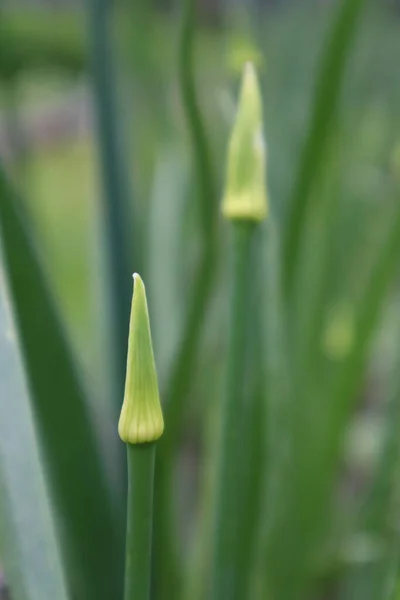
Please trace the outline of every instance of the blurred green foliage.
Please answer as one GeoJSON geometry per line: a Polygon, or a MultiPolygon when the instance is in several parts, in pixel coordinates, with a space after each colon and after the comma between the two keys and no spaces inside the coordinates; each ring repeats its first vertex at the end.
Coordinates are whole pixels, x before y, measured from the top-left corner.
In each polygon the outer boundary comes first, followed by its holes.
{"type": "MultiPolygon", "coordinates": [[[[252,464],[246,483],[251,487],[261,472],[266,490],[260,511],[250,494],[243,493],[246,510],[254,516],[261,539],[252,556],[242,557],[249,583],[248,598],[291,600],[325,597],[380,600],[394,599],[399,567],[397,464],[400,450],[396,442],[398,427],[398,344],[399,299],[394,280],[399,259],[398,204],[400,180],[400,79],[398,68],[400,19],[386,6],[372,2],[359,22],[359,31],[345,55],[344,84],[340,90],[329,65],[317,80],[337,4],[312,2],[269,11],[257,19],[253,14],[228,15],[218,28],[205,25],[197,29],[193,62],[186,66],[197,82],[197,99],[206,128],[215,183],[206,210],[198,176],[198,143],[187,121],[187,97],[181,95],[183,61],[178,63],[178,25],[173,15],[135,8],[115,13],[112,23],[118,68],[118,120],[122,127],[122,159],[132,182],[132,214],[148,296],[161,394],[167,401],[171,375],[177,364],[193,289],[198,285],[199,265],[216,221],[212,292],[201,324],[194,368],[183,374],[189,382],[178,411],[173,467],[169,463],[174,533],[184,599],[207,598],[216,467],[216,434],[225,367],[229,251],[228,236],[218,217],[227,140],[235,109],[237,84],[243,62],[251,58],[258,64],[263,90],[268,156],[268,184],[272,215],[259,237],[260,291],[256,293],[251,339],[256,373],[246,374],[246,390],[252,400],[259,393],[266,402],[263,449],[249,448],[252,464]],[[286,260],[293,272],[293,286],[286,296],[281,288],[281,252],[292,201],[308,203],[295,253],[286,260]],[[311,122],[315,122],[313,156],[305,172],[314,185],[295,187],[311,122]],[[330,120],[324,153],[319,143],[326,119],[330,120]],[[317,120],[315,94],[318,84],[321,102],[317,120]],[[335,107],[330,104],[330,93],[338,95],[335,107]]],[[[112,396],[110,360],[111,345],[106,251],[97,146],[85,130],[72,139],[58,139],[36,145],[32,137],[26,170],[11,164],[14,186],[22,189],[34,237],[72,345],[82,363],[92,416],[99,433],[104,467],[111,482],[118,480],[118,454],[115,450],[113,407],[123,400],[112,396]]],[[[0,75],[4,83],[15,75],[20,93],[19,113],[28,121],[36,106],[64,98],[77,79],[87,87],[90,63],[84,15],[45,12],[35,15],[10,12],[0,18],[0,75]],[[54,90],[55,75],[61,89],[54,90]]],[[[154,552],[170,559],[171,544],[164,540],[154,552]]],[[[156,590],[157,597],[176,598],[168,589],[156,590]]],[[[138,269],[139,257],[130,255],[130,272],[138,269]]]]}
{"type": "Polygon", "coordinates": [[[84,30],[79,18],[69,12],[56,12],[50,15],[46,11],[29,9],[26,11],[2,10],[0,24],[0,75],[2,79],[11,78],[34,69],[54,68],[63,70],[67,73],[73,74],[80,73],[87,65],[87,60],[84,42],[84,30]]]}

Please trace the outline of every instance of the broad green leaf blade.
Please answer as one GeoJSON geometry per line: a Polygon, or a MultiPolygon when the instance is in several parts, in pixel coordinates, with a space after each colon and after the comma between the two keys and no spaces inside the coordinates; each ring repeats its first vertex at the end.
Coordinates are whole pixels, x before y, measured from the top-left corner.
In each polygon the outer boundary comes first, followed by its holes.
{"type": "Polygon", "coordinates": [[[95,599],[114,597],[121,585],[122,558],[123,548],[119,541],[122,528],[113,511],[111,493],[107,486],[105,473],[88,407],[58,315],[32,242],[23,208],[8,182],[4,172],[0,171],[0,230],[9,285],[21,347],[24,358],[31,390],[32,406],[46,466],[46,479],[51,491],[59,527],[70,586],[77,598],[95,599]]]}
{"type": "Polygon", "coordinates": [[[29,398],[15,329],[12,318],[3,270],[0,262],[0,555],[13,600],[36,600],[40,598],[53,598],[59,600],[67,600],[67,594],[47,495],[40,460],[38,446],[33,424],[29,398]]]}
{"type": "Polygon", "coordinates": [[[293,277],[296,271],[297,255],[304,223],[304,218],[311,205],[312,200],[317,198],[310,194],[317,176],[320,176],[337,116],[342,82],[352,43],[361,14],[367,0],[341,0],[338,7],[321,63],[319,75],[316,84],[311,120],[304,149],[302,154],[290,204],[287,219],[283,251],[283,274],[286,291],[291,287],[293,277]]]}

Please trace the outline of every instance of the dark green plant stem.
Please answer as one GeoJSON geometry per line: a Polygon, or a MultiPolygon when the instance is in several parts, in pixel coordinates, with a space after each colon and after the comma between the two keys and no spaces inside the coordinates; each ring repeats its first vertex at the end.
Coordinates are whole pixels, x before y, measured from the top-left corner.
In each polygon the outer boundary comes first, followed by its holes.
{"type": "Polygon", "coordinates": [[[317,176],[320,176],[338,112],[341,89],[347,62],[358,22],[367,0],[341,0],[337,10],[337,14],[331,30],[321,63],[319,74],[317,80],[311,112],[311,121],[297,175],[295,179],[293,192],[288,211],[283,250],[283,274],[285,291],[289,293],[296,270],[298,251],[306,213],[312,209],[311,203],[317,201],[317,197],[311,193],[317,176]]]}
{"type": "Polygon", "coordinates": [[[184,4],[185,10],[183,20],[179,54],[181,94],[193,150],[201,218],[203,230],[201,255],[197,269],[193,293],[187,314],[181,341],[167,387],[167,398],[165,408],[165,419],[168,423],[168,427],[162,439],[163,446],[179,445],[179,429],[184,420],[184,412],[185,396],[188,391],[196,358],[201,329],[211,292],[213,279],[217,237],[216,225],[217,221],[216,188],[208,142],[199,106],[196,99],[195,84],[193,76],[194,26],[194,0],[185,0],[184,4]]]}
{"type": "Polygon", "coordinates": [[[179,51],[179,80],[183,105],[188,125],[189,133],[191,140],[197,176],[197,185],[199,190],[200,210],[204,239],[209,243],[216,243],[216,188],[208,143],[199,105],[197,101],[195,85],[193,74],[194,70],[193,64],[194,58],[195,0],[183,0],[183,15],[179,51]]]}
{"type": "Polygon", "coordinates": [[[238,520],[243,517],[239,513],[240,481],[238,461],[240,460],[242,415],[244,410],[243,402],[245,367],[246,326],[249,313],[248,298],[251,279],[251,272],[249,268],[249,255],[255,224],[248,222],[238,222],[233,224],[233,257],[232,288],[230,298],[229,338],[228,342],[227,383],[223,401],[221,419],[220,446],[217,460],[219,460],[216,496],[216,509],[214,531],[214,541],[211,578],[211,600],[240,600],[238,581],[240,577],[240,566],[238,562],[238,547],[240,543],[238,537],[239,527],[238,520]]]}
{"type": "MultiPolygon", "coordinates": [[[[140,270],[132,259],[129,241],[131,234],[129,225],[131,216],[127,209],[130,198],[130,183],[125,170],[124,156],[122,152],[118,119],[118,107],[114,63],[112,51],[112,3],[108,0],[88,0],[89,28],[91,43],[91,55],[93,95],[96,118],[100,157],[100,171],[103,188],[102,196],[103,204],[103,224],[107,244],[110,299],[114,350],[109,354],[115,359],[114,370],[116,381],[115,399],[122,397],[126,365],[126,349],[131,295],[130,276],[133,270],[140,270]]],[[[114,407],[119,410],[119,404],[114,407]]]]}
{"type": "Polygon", "coordinates": [[[156,446],[154,442],[144,444],[127,444],[128,472],[127,538],[126,555],[125,589],[124,600],[149,600],[150,594],[151,557],[153,510],[153,497],[155,458],[156,446]]]}
{"type": "Polygon", "coordinates": [[[236,587],[237,598],[251,598],[250,587],[255,570],[258,534],[263,516],[260,512],[263,478],[267,454],[268,436],[265,406],[266,389],[264,367],[265,354],[264,333],[262,326],[262,313],[265,309],[265,302],[262,290],[260,269],[261,265],[261,228],[257,228],[257,233],[254,233],[247,268],[251,274],[252,282],[248,290],[249,300],[247,305],[249,313],[246,335],[244,393],[241,421],[241,450],[238,461],[240,469],[239,478],[241,483],[238,498],[239,506],[238,533],[236,587]]]}
{"type": "Polygon", "coordinates": [[[266,228],[264,257],[266,262],[264,295],[265,293],[264,327],[263,370],[265,391],[264,406],[264,419],[265,429],[262,440],[264,459],[260,517],[258,532],[256,567],[256,576],[252,582],[253,588],[251,598],[268,598],[268,572],[266,568],[265,551],[271,531],[271,523],[278,522],[288,458],[286,448],[281,442],[283,433],[287,431],[290,411],[289,392],[291,385],[288,362],[286,322],[283,308],[281,282],[280,230],[272,205],[266,228]]]}
{"type": "Polygon", "coordinates": [[[217,211],[216,190],[208,142],[199,106],[197,101],[193,73],[194,35],[195,17],[193,0],[184,0],[184,8],[179,51],[179,77],[183,106],[186,116],[196,171],[196,176],[202,227],[202,242],[193,291],[186,316],[182,335],[166,390],[164,414],[167,426],[164,434],[160,441],[160,450],[157,456],[156,470],[155,519],[155,567],[157,587],[156,594],[157,598],[170,598],[172,588],[174,591],[174,598],[179,599],[181,592],[181,579],[177,562],[176,534],[173,491],[173,467],[175,455],[181,439],[181,430],[184,423],[186,413],[185,408],[198,352],[202,327],[211,295],[215,268],[217,211]]]}
{"type": "Polygon", "coordinates": [[[23,207],[0,168],[0,226],[4,257],[19,337],[29,380],[33,412],[45,461],[46,480],[49,486],[56,513],[71,597],[101,600],[108,600],[122,591],[122,553],[120,546],[122,539],[122,527],[112,509],[113,499],[108,484],[86,398],[80,383],[73,356],[66,340],[56,306],[52,297],[33,243],[23,207]],[[43,342],[38,352],[38,340],[43,342]]]}

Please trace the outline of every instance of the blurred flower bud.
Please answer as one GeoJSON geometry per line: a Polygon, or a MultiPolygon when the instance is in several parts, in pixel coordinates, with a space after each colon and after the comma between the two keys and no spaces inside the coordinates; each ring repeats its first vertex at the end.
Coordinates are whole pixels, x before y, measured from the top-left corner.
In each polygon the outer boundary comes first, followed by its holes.
{"type": "Polygon", "coordinates": [[[267,214],[266,167],[266,146],[263,133],[262,102],[256,73],[254,67],[251,63],[246,63],[244,70],[239,102],[235,121],[228,149],[226,184],[222,207],[223,215],[228,219],[248,220],[257,222],[263,220],[267,214]]]}

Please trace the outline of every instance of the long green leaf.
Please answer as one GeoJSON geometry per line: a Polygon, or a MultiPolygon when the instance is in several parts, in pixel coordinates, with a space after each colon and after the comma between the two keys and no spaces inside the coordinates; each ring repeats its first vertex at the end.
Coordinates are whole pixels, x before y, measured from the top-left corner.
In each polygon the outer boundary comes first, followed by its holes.
{"type": "Polygon", "coordinates": [[[103,187],[102,191],[103,227],[105,235],[107,258],[105,273],[105,281],[109,282],[109,286],[104,286],[104,293],[109,295],[111,309],[110,314],[113,349],[110,362],[112,366],[111,371],[115,378],[116,415],[119,410],[123,392],[126,364],[126,352],[131,293],[130,282],[131,273],[135,271],[141,272],[141,265],[138,265],[137,244],[134,253],[135,262],[131,261],[131,233],[130,220],[132,216],[128,208],[128,201],[131,195],[130,184],[126,171],[119,130],[118,107],[112,37],[112,9],[109,0],[88,0],[88,21],[91,46],[91,67],[99,151],[100,181],[103,187]]]}
{"type": "Polygon", "coordinates": [[[160,444],[156,462],[154,543],[157,590],[157,598],[169,598],[173,588],[175,598],[179,599],[182,591],[180,572],[177,561],[176,534],[173,500],[173,462],[180,440],[181,431],[186,414],[185,403],[189,391],[196,362],[204,319],[211,296],[215,268],[217,211],[216,188],[208,141],[199,105],[197,99],[193,70],[195,18],[194,10],[195,6],[194,0],[183,0],[183,14],[179,53],[179,78],[183,103],[193,152],[199,198],[202,233],[200,256],[196,270],[192,293],[186,313],[182,332],[166,390],[165,415],[166,429],[160,444]]]}
{"type": "Polygon", "coordinates": [[[2,262],[0,260],[0,557],[5,570],[7,583],[14,600],[36,600],[40,598],[53,598],[59,600],[68,600],[59,553],[41,466],[38,445],[34,429],[29,399],[17,337],[10,308],[2,262]]]}
{"type": "Polygon", "coordinates": [[[46,466],[46,477],[51,489],[62,541],[70,586],[77,598],[97,599],[114,597],[121,584],[122,562],[122,548],[119,544],[119,536],[123,530],[113,513],[111,493],[108,487],[93,425],[69,348],[66,342],[56,308],[49,291],[31,238],[23,208],[2,170],[0,170],[0,229],[4,250],[5,262],[20,341],[32,394],[32,403],[46,466]]]}
{"type": "Polygon", "coordinates": [[[311,121],[297,176],[294,183],[293,196],[290,203],[285,232],[283,251],[283,274],[286,291],[291,286],[293,277],[296,272],[297,256],[306,213],[312,209],[311,202],[316,200],[316,196],[311,194],[316,177],[320,177],[338,111],[341,87],[352,41],[366,0],[341,0],[338,7],[336,17],[329,35],[329,39],[324,52],[316,85],[311,115],[311,121]]]}

